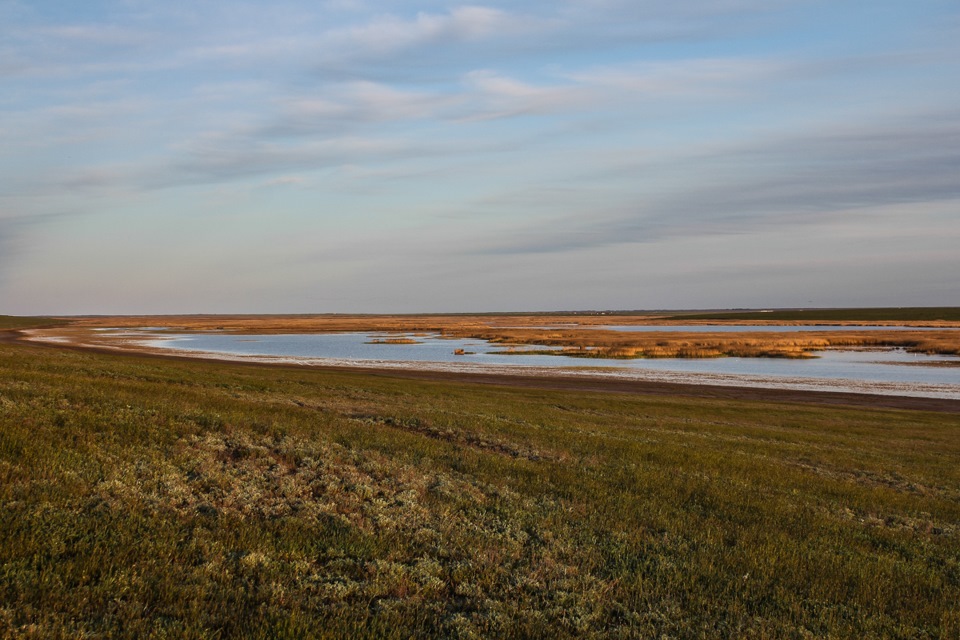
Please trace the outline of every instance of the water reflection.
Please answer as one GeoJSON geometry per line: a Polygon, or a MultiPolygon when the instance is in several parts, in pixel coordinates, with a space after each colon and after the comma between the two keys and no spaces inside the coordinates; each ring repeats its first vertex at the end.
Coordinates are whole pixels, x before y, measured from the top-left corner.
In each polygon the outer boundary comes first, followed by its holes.
{"type": "MultiPolygon", "coordinates": [[[[677,359],[644,359],[626,360],[506,353],[508,347],[474,339],[445,338],[437,334],[355,333],[262,335],[200,334],[165,334],[148,340],[149,346],[241,356],[269,356],[283,358],[365,363],[438,363],[484,365],[502,367],[579,368],[602,368],[608,371],[657,373],[712,377],[741,377],[752,384],[766,380],[784,387],[791,379],[818,380],[826,383],[826,389],[849,390],[850,384],[831,385],[829,381],[849,381],[890,385],[932,385],[940,388],[933,394],[939,397],[960,397],[960,365],[960,358],[909,353],[901,349],[857,350],[830,350],[818,352],[819,357],[812,359],[741,358],[677,359]],[[387,338],[414,338],[416,343],[394,344],[383,341],[387,338]]],[[[534,347],[516,347],[517,352],[534,347]]]]}

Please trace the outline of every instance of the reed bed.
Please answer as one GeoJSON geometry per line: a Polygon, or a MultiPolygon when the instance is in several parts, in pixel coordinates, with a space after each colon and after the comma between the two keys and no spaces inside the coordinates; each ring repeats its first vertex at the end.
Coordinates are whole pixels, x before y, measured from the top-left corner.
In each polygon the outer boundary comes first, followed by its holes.
{"type": "Polygon", "coordinates": [[[544,345],[564,348],[559,351],[525,351],[538,353],[590,358],[658,358],[753,357],[804,358],[814,357],[816,352],[832,348],[862,349],[867,348],[902,348],[912,352],[930,354],[960,355],[960,330],[911,331],[907,330],[888,331],[876,330],[860,332],[826,330],[806,333],[741,332],[733,333],[695,333],[669,332],[642,333],[607,331],[598,329],[558,332],[527,330],[480,331],[473,333],[470,337],[488,340],[494,343],[518,345],[544,345]]]}

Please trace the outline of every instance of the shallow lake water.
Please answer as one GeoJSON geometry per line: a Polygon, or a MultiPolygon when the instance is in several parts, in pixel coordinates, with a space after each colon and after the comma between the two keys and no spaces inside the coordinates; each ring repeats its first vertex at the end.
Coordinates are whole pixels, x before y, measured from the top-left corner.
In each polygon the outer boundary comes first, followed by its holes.
{"type": "MultiPolygon", "coordinates": [[[[442,368],[533,368],[572,372],[584,375],[609,375],[710,384],[732,384],[928,396],[960,399],[960,358],[909,353],[901,349],[867,350],[826,350],[811,359],[737,358],[682,359],[639,359],[625,360],[503,353],[508,347],[473,339],[451,339],[433,335],[357,333],[255,335],[205,333],[201,334],[166,334],[149,337],[145,342],[148,346],[242,357],[268,358],[298,362],[395,366],[402,365],[425,368],[439,364],[450,365],[442,368]],[[370,343],[391,338],[409,338],[417,344],[370,343]],[[464,350],[466,354],[456,355],[455,350],[464,350]]],[[[545,348],[525,346],[516,351],[545,348]]]]}

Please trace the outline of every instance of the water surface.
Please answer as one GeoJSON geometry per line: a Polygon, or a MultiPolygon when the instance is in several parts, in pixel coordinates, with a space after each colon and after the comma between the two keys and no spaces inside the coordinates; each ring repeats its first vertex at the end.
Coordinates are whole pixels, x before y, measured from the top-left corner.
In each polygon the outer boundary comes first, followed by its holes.
{"type": "MultiPolygon", "coordinates": [[[[386,334],[382,332],[355,333],[256,335],[240,335],[221,333],[189,334],[168,334],[151,338],[147,344],[157,347],[220,354],[365,364],[390,363],[473,365],[589,370],[637,374],[649,378],[660,374],[703,381],[720,380],[719,384],[743,383],[752,386],[768,385],[795,388],[821,388],[829,390],[863,390],[873,392],[960,398],[960,365],[960,358],[909,353],[901,349],[855,350],[829,350],[817,352],[819,357],[810,359],[743,358],[678,359],[674,358],[625,360],[544,355],[520,355],[505,353],[506,347],[475,339],[452,339],[433,334],[386,334]],[[371,340],[387,337],[415,337],[417,344],[370,344],[371,340]],[[464,350],[464,355],[456,355],[455,350],[464,350]]],[[[526,346],[517,350],[549,348],[526,346]]]]}

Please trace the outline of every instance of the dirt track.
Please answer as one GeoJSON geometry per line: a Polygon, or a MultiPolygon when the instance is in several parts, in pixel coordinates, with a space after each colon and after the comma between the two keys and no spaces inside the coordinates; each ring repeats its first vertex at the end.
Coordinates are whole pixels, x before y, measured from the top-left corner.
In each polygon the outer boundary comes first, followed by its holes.
{"type": "MultiPolygon", "coordinates": [[[[666,383],[650,381],[599,379],[594,378],[495,374],[463,372],[312,366],[311,369],[355,373],[367,376],[445,382],[452,382],[531,389],[557,390],[575,392],[604,392],[673,397],[708,398],[830,406],[843,406],[927,411],[960,414],[960,400],[901,396],[708,385],[666,383]]],[[[128,351],[54,343],[27,342],[18,331],[0,331],[0,343],[13,344],[37,348],[89,351],[117,357],[155,358],[167,360],[212,362],[232,366],[281,368],[303,370],[303,365],[229,361],[146,352],[128,351]]]]}

